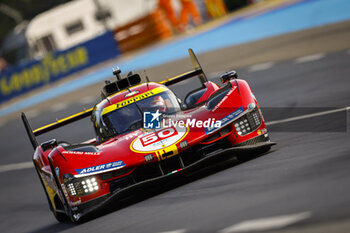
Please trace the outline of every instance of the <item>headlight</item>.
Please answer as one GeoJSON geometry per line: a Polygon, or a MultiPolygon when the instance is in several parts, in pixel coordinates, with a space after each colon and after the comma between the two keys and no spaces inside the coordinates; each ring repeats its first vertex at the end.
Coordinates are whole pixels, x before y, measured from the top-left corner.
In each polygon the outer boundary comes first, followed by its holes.
{"type": "Polygon", "coordinates": [[[254,107],[254,109],[248,112],[244,115],[235,121],[234,120],[234,124],[233,124],[238,134],[242,136],[254,131],[255,130],[261,125],[262,121],[260,115],[260,113],[258,108],[254,103],[250,104],[250,108],[254,107]]]}
{"type": "Polygon", "coordinates": [[[66,186],[71,196],[83,196],[91,194],[96,192],[99,190],[99,186],[96,177],[92,176],[83,178],[72,178],[72,177],[68,175],[64,175],[63,179],[66,186]]]}
{"type": "Polygon", "coordinates": [[[66,186],[69,192],[72,196],[76,196],[77,194],[73,183],[70,183],[67,185],[66,186]]]}
{"type": "Polygon", "coordinates": [[[81,183],[83,186],[84,192],[87,193],[91,193],[97,191],[99,189],[98,184],[95,177],[91,177],[93,178],[88,178],[82,181],[81,183]]]}

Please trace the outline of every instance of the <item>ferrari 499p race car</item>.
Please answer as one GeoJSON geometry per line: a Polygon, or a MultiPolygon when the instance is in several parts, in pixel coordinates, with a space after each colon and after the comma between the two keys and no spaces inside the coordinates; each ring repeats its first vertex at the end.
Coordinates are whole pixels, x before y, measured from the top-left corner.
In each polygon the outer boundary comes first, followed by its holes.
{"type": "Polygon", "coordinates": [[[135,188],[165,179],[185,174],[216,161],[221,161],[231,156],[242,157],[267,152],[275,143],[270,141],[260,108],[247,82],[238,78],[234,70],[220,76],[223,86],[208,81],[193,51],[189,48],[189,53],[194,66],[193,70],[160,82],[150,82],[146,75],[147,82],[141,83],[141,75],[130,73],[122,79],[119,69],[112,71],[118,80],[107,81],[103,89],[102,101],[89,109],[35,130],[32,129],[24,113],[22,117],[29,139],[35,150],[33,158],[34,165],[44,189],[51,210],[58,221],[69,219],[74,222],[119,198],[121,194],[129,192],[135,188]],[[71,144],[54,139],[38,144],[36,136],[86,117],[90,117],[97,137],[79,144],[71,144]],[[167,87],[192,78],[199,78],[201,87],[188,93],[183,102],[167,87]]]}

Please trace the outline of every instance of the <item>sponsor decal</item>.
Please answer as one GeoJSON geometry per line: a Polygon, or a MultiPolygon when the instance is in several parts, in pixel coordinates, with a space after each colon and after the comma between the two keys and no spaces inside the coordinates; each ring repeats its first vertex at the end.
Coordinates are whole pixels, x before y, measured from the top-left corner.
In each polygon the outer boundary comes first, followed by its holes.
{"type": "Polygon", "coordinates": [[[139,136],[132,142],[130,147],[132,151],[139,152],[151,152],[165,149],[165,148],[175,144],[179,142],[183,137],[187,135],[188,131],[188,128],[185,130],[172,126],[173,127],[168,127],[157,130],[143,134],[139,136]]]}
{"type": "Polygon", "coordinates": [[[124,138],[127,140],[128,140],[135,137],[139,135],[139,132],[138,131],[131,133],[127,134],[124,138]]]}
{"type": "Polygon", "coordinates": [[[102,153],[100,152],[90,152],[74,151],[63,151],[62,154],[73,155],[99,155],[102,153]]]}
{"type": "Polygon", "coordinates": [[[8,75],[1,75],[0,80],[0,97],[5,96],[3,97],[14,95],[12,94],[20,93],[24,91],[40,85],[46,84],[68,73],[72,73],[75,69],[81,68],[89,64],[89,60],[88,47],[80,46],[58,54],[48,53],[41,61],[35,62],[30,65],[23,67],[19,66],[12,69],[14,71],[9,70],[8,75]]]}
{"type": "Polygon", "coordinates": [[[154,95],[158,94],[167,90],[166,88],[162,87],[158,87],[154,89],[137,95],[129,98],[125,100],[119,102],[115,104],[108,106],[102,110],[102,115],[104,115],[111,112],[126,106],[139,101],[150,97],[154,95]]]}
{"type": "Polygon", "coordinates": [[[144,112],[143,123],[143,127],[146,129],[159,129],[161,127],[161,123],[160,119],[161,113],[160,114],[158,109],[156,112],[144,112]]]}
{"type": "Polygon", "coordinates": [[[242,106],[236,110],[220,120],[219,119],[220,125],[218,128],[216,124],[212,125],[214,126],[205,127],[205,134],[208,134],[226,124],[234,119],[242,113],[243,113],[243,106],[242,106]]]}
{"type": "Polygon", "coordinates": [[[78,174],[81,175],[86,174],[90,174],[107,170],[114,169],[119,169],[125,167],[125,163],[123,161],[119,160],[119,161],[112,162],[95,166],[90,167],[81,169],[75,169],[78,174]]]}

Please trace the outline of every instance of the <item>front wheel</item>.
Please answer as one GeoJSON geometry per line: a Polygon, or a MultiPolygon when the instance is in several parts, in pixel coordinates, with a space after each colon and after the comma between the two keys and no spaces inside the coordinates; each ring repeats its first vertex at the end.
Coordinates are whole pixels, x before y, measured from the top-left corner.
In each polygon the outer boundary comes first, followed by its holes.
{"type": "Polygon", "coordinates": [[[56,194],[54,198],[55,203],[55,207],[52,212],[58,222],[65,222],[69,220],[69,219],[64,210],[64,207],[57,194],[56,194]]]}
{"type": "Polygon", "coordinates": [[[45,193],[45,195],[47,198],[48,203],[51,211],[52,211],[54,216],[55,216],[56,220],[60,222],[64,222],[68,220],[68,217],[63,210],[64,210],[63,204],[62,203],[57,195],[57,193],[54,197],[54,203],[51,203],[48,193],[44,184],[45,181],[44,181],[39,172],[39,170],[35,163],[34,162],[34,166],[41,183],[45,193]]]}
{"type": "MultiPolygon", "coordinates": [[[[70,219],[73,222],[77,222],[72,218],[70,217],[72,213],[67,201],[63,193],[63,191],[58,178],[55,172],[50,173],[52,174],[55,181],[56,185],[58,189],[57,191],[61,193],[66,204],[66,207],[64,203],[62,203],[62,202],[57,193],[56,192],[55,199],[56,208],[53,209],[53,213],[55,217],[59,222],[63,222],[70,219]]],[[[50,160],[49,161],[51,171],[54,171],[54,169],[50,160]]]]}

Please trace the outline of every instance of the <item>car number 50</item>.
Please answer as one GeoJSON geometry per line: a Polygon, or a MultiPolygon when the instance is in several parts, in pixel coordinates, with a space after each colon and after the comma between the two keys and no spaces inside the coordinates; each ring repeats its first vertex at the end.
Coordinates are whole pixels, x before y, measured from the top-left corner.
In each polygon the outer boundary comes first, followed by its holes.
{"type": "Polygon", "coordinates": [[[161,140],[177,135],[178,133],[174,127],[168,127],[170,128],[165,128],[161,130],[154,132],[151,133],[140,138],[141,142],[143,146],[147,146],[151,144],[153,144],[161,140]],[[158,137],[157,135],[158,133],[158,137]]]}

